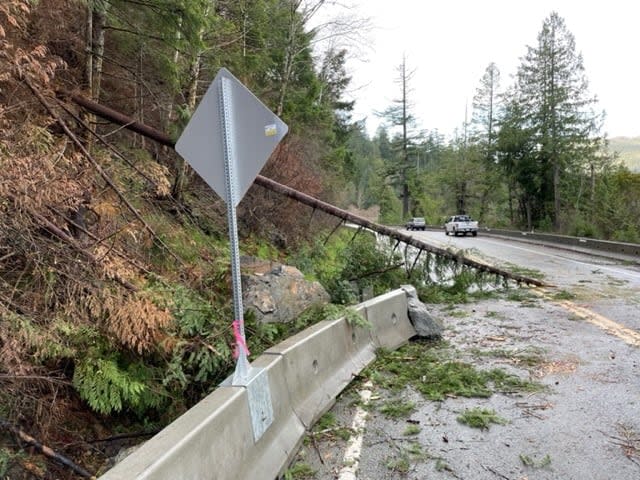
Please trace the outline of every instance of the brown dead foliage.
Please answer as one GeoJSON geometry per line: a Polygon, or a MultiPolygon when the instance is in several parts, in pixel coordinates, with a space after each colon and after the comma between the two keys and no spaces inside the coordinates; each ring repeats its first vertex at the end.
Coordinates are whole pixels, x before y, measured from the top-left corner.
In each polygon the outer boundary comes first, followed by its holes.
{"type": "Polygon", "coordinates": [[[164,336],[164,330],[171,324],[172,316],[168,310],[159,308],[149,299],[142,296],[135,296],[128,299],[114,309],[108,319],[109,331],[116,336],[119,342],[140,354],[149,352],[157,348],[164,336]]]}
{"type": "Polygon", "coordinates": [[[562,374],[566,375],[574,373],[576,371],[579,364],[579,360],[574,358],[567,358],[569,359],[558,360],[545,362],[538,366],[534,374],[535,377],[540,378],[553,374],[562,374]]]}
{"type": "Polygon", "coordinates": [[[31,14],[31,6],[29,0],[4,0],[0,6],[0,82],[7,82],[14,78],[20,79],[27,78],[41,85],[48,85],[59,68],[64,67],[65,63],[58,57],[50,55],[45,45],[33,42],[33,38],[26,41],[26,30],[31,14]]]}

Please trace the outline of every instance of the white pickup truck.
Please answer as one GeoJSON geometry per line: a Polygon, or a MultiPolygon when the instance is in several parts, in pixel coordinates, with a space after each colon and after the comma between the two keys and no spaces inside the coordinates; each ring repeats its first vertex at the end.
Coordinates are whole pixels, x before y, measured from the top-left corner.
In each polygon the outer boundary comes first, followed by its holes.
{"type": "Polygon", "coordinates": [[[467,215],[456,215],[450,217],[444,226],[446,235],[452,234],[456,236],[460,234],[465,235],[469,233],[473,236],[477,236],[478,230],[478,222],[473,220],[467,215]]]}

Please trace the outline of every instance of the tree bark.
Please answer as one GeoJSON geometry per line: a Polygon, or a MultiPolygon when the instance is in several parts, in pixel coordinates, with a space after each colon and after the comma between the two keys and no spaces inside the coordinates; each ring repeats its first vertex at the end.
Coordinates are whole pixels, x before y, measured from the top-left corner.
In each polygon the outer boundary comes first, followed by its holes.
{"type": "Polygon", "coordinates": [[[107,20],[107,16],[110,5],[108,0],[104,0],[97,3],[98,7],[94,10],[95,20],[94,24],[96,27],[94,34],[95,39],[93,56],[95,57],[94,66],[94,72],[92,84],[92,97],[94,101],[99,102],[101,93],[101,82],[103,70],[103,60],[105,48],[105,35],[107,20]]]}

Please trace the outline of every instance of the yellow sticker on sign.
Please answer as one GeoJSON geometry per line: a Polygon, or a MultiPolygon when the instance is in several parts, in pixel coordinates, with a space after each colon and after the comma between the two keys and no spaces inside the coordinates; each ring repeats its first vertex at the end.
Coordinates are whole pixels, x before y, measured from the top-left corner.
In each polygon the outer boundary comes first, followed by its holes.
{"type": "Polygon", "coordinates": [[[269,124],[271,125],[266,125],[264,128],[266,138],[267,137],[275,136],[277,133],[277,129],[276,124],[269,124]]]}

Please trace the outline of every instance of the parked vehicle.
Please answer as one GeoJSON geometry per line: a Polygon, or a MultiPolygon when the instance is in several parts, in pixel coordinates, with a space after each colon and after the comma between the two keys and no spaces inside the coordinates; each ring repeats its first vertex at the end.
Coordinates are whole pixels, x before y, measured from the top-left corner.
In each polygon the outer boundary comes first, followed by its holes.
{"type": "Polygon", "coordinates": [[[409,219],[409,221],[405,225],[408,230],[422,230],[424,231],[426,227],[426,223],[424,218],[422,217],[416,217],[409,219]]]}
{"type": "Polygon", "coordinates": [[[456,215],[450,217],[444,226],[446,235],[452,234],[456,236],[460,234],[465,235],[469,233],[473,236],[477,236],[478,230],[478,222],[473,220],[467,215],[456,215]]]}

